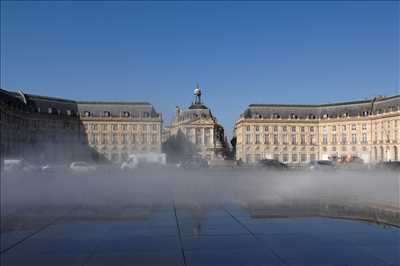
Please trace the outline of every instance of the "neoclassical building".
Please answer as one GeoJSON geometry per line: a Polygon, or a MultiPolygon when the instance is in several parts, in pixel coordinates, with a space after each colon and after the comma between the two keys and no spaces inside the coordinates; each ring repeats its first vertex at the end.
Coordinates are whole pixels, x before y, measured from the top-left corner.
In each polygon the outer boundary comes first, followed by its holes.
{"type": "Polygon", "coordinates": [[[32,160],[47,161],[75,161],[89,157],[99,157],[118,162],[124,159],[129,153],[156,152],[161,152],[161,141],[162,119],[161,114],[156,112],[154,108],[150,103],[142,102],[115,102],[77,101],[27,94],[21,91],[13,92],[0,89],[0,136],[1,158],[26,158],[32,160]]]}
{"type": "Polygon", "coordinates": [[[146,102],[107,102],[81,101],[77,103],[79,115],[82,126],[82,135],[87,136],[84,140],[88,145],[109,160],[116,162],[120,162],[126,159],[129,154],[154,152],[161,153],[161,142],[162,118],[161,114],[157,112],[151,104],[146,102]]]}
{"type": "Polygon", "coordinates": [[[27,158],[40,161],[55,161],[68,159],[71,160],[75,154],[81,154],[82,150],[79,144],[80,137],[79,132],[80,123],[77,115],[77,106],[75,102],[63,99],[26,94],[20,90],[17,92],[12,92],[0,89],[0,138],[1,158],[27,158]]]}
{"type": "Polygon", "coordinates": [[[201,90],[198,85],[197,85],[194,91],[194,98],[191,105],[183,112],[178,105],[176,108],[175,116],[173,119],[171,125],[168,129],[168,136],[174,136],[178,134],[178,132],[182,133],[186,138],[194,144],[199,155],[203,158],[209,160],[213,160],[219,155],[223,156],[226,146],[223,127],[218,123],[216,117],[213,116],[210,109],[201,102],[201,90]]]}
{"type": "Polygon", "coordinates": [[[236,158],[248,163],[252,163],[264,158],[273,158],[289,164],[300,164],[319,159],[342,159],[354,157],[358,157],[367,162],[374,162],[394,160],[399,160],[400,138],[400,95],[389,97],[378,97],[368,100],[335,103],[331,104],[309,105],[274,104],[250,104],[235,123],[235,135],[237,139],[236,150],[236,158]]]}

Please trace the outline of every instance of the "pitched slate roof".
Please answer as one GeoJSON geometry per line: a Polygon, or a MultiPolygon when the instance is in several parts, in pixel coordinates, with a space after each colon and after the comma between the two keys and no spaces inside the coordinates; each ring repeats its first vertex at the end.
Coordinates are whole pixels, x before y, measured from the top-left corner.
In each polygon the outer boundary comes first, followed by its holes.
{"type": "Polygon", "coordinates": [[[327,116],[330,117],[339,117],[344,115],[353,116],[384,112],[392,110],[400,110],[400,95],[394,95],[396,96],[374,98],[369,100],[357,101],[341,102],[329,104],[303,105],[299,104],[250,104],[241,116],[247,118],[269,118],[278,117],[283,119],[292,117],[303,118],[315,117],[315,118],[327,116]]]}

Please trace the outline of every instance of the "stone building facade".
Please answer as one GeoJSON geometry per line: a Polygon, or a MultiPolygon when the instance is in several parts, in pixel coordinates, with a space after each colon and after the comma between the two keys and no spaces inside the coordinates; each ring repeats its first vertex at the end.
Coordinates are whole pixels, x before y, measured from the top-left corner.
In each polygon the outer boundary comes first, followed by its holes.
{"type": "Polygon", "coordinates": [[[25,158],[29,160],[50,162],[57,161],[74,161],[102,156],[106,159],[120,162],[130,153],[145,152],[161,152],[161,139],[162,119],[161,114],[157,113],[151,104],[142,102],[80,102],[64,99],[26,94],[21,91],[13,92],[0,89],[0,132],[1,158],[25,158]]]}
{"type": "Polygon", "coordinates": [[[79,133],[80,123],[77,114],[77,107],[75,102],[63,99],[26,94],[21,91],[16,92],[12,92],[0,89],[0,135],[1,157],[26,158],[36,161],[59,161],[67,159],[72,160],[74,156],[82,151],[79,142],[80,137],[79,133]]]}
{"type": "Polygon", "coordinates": [[[313,160],[324,159],[342,159],[354,157],[358,157],[367,162],[374,162],[394,160],[399,160],[400,138],[400,95],[389,97],[379,97],[368,100],[316,105],[307,105],[251,104],[241,115],[235,124],[235,135],[237,139],[235,159],[250,163],[266,158],[273,158],[289,164],[303,164],[313,160]]]}
{"type": "Polygon", "coordinates": [[[175,115],[172,121],[168,134],[170,136],[174,136],[178,134],[178,132],[182,133],[188,140],[194,144],[199,155],[204,159],[209,160],[213,160],[218,156],[223,156],[226,146],[224,139],[224,128],[218,123],[216,118],[212,114],[210,109],[201,102],[201,90],[197,84],[197,86],[194,91],[194,100],[187,110],[183,111],[177,105],[175,115]]]}
{"type": "Polygon", "coordinates": [[[119,162],[125,160],[128,155],[134,153],[146,153],[150,152],[161,153],[161,144],[162,118],[161,114],[156,112],[154,108],[150,103],[142,102],[88,102],[77,102],[78,110],[83,132],[86,137],[84,141],[92,148],[107,159],[112,161],[119,162]]]}

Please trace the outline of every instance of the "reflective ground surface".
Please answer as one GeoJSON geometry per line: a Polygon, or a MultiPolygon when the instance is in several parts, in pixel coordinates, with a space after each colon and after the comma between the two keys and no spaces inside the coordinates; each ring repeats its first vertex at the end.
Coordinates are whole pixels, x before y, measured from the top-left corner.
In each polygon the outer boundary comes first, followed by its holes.
{"type": "Polygon", "coordinates": [[[208,169],[204,170],[156,169],[136,170],[132,172],[113,171],[106,169],[92,173],[80,174],[61,173],[1,176],[1,265],[78,265],[248,265],[361,266],[400,265],[400,229],[383,224],[400,225],[399,189],[400,185],[398,173],[371,170],[323,172],[292,171],[276,172],[245,169],[208,169]]]}
{"type": "Polygon", "coordinates": [[[63,218],[57,217],[49,223],[26,230],[3,232],[1,238],[1,265],[344,265],[359,266],[400,265],[399,251],[400,247],[400,230],[393,227],[382,226],[359,221],[323,218],[251,218],[248,213],[234,204],[206,208],[176,207],[172,203],[149,212],[141,211],[142,215],[134,218],[124,217],[117,219],[90,220],[84,217],[81,210],[75,208],[63,218]],[[71,220],[75,211],[82,218],[71,220]]]}

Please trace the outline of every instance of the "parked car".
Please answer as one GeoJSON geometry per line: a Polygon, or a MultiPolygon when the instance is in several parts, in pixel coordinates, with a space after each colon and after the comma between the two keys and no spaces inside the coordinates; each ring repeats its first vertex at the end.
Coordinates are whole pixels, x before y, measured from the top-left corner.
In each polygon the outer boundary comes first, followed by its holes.
{"type": "Polygon", "coordinates": [[[54,164],[44,164],[46,165],[42,165],[40,168],[41,171],[47,173],[53,173],[60,172],[60,173],[68,169],[68,165],[54,164]]]}
{"type": "Polygon", "coordinates": [[[37,171],[40,169],[39,167],[34,165],[23,159],[5,159],[4,162],[4,169],[6,173],[19,172],[28,172],[37,171]]]}
{"type": "Polygon", "coordinates": [[[133,156],[131,154],[128,158],[128,160],[122,163],[121,166],[121,170],[135,169],[138,165],[139,164],[139,160],[138,160],[137,156],[133,156]]]}
{"type": "Polygon", "coordinates": [[[335,164],[333,161],[329,160],[314,160],[316,161],[311,161],[308,168],[311,170],[331,170],[335,168],[335,164]]]}
{"type": "Polygon", "coordinates": [[[276,170],[281,170],[288,169],[288,166],[285,164],[277,160],[273,159],[264,159],[259,161],[258,162],[258,166],[265,168],[276,170]]]}
{"type": "Polygon", "coordinates": [[[159,153],[150,152],[146,153],[141,153],[131,154],[129,155],[127,160],[121,164],[121,170],[133,169],[139,167],[137,166],[144,165],[161,166],[166,165],[166,154],[164,153],[159,153]]]}
{"type": "Polygon", "coordinates": [[[96,166],[94,165],[89,164],[86,162],[81,161],[77,162],[74,162],[70,164],[70,169],[77,172],[85,172],[92,171],[96,170],[96,166]]]}
{"type": "Polygon", "coordinates": [[[376,165],[377,168],[386,169],[391,170],[400,171],[400,161],[389,161],[385,162],[381,162],[376,165]]]}
{"type": "Polygon", "coordinates": [[[208,168],[209,166],[208,161],[204,159],[195,157],[197,158],[189,158],[184,160],[177,164],[179,165],[176,166],[187,169],[208,168]]]}

